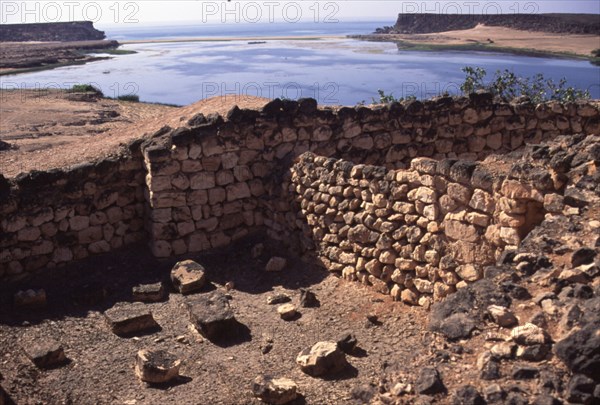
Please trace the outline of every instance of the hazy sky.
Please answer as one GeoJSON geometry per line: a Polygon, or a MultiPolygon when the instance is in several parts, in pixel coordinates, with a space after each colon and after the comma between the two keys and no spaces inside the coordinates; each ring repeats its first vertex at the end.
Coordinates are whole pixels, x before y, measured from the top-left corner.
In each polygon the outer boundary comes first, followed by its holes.
{"type": "Polygon", "coordinates": [[[505,0],[495,1],[397,1],[365,0],[361,1],[347,0],[324,1],[312,0],[280,1],[274,0],[254,1],[250,0],[230,1],[181,0],[160,1],[156,0],[128,1],[106,0],[87,1],[69,0],[43,1],[0,0],[0,23],[24,23],[87,20],[92,20],[99,26],[179,22],[200,23],[265,23],[280,21],[291,23],[301,21],[321,23],[331,23],[358,20],[387,20],[391,24],[399,12],[408,12],[448,14],[452,13],[475,14],[496,14],[566,12],[575,13],[600,13],[600,1],[595,0],[573,1],[556,1],[552,0],[530,1],[505,0]]]}

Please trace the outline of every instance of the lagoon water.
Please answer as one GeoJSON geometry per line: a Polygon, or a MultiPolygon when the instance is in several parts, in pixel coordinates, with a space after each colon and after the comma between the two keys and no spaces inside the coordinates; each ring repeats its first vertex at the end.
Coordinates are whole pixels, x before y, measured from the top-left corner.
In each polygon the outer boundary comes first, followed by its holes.
{"type": "Polygon", "coordinates": [[[269,29],[253,27],[247,29],[225,30],[222,25],[209,30],[198,31],[191,27],[139,27],[122,31],[106,29],[108,37],[120,40],[195,37],[236,36],[241,40],[225,41],[151,43],[126,44],[122,49],[135,50],[136,54],[114,56],[107,60],[44,71],[0,77],[0,87],[5,88],[59,87],[67,88],[76,83],[89,83],[98,87],[109,97],[136,93],[142,101],[183,105],[208,97],[229,94],[247,94],[272,98],[281,97],[296,99],[302,97],[314,97],[321,104],[354,105],[361,102],[371,102],[379,88],[397,97],[414,95],[418,98],[425,98],[445,92],[457,94],[465,75],[460,69],[465,66],[477,66],[485,68],[490,75],[497,70],[509,69],[522,76],[532,76],[541,73],[557,82],[564,77],[570,85],[589,90],[594,98],[600,98],[600,68],[586,61],[473,52],[432,52],[399,50],[395,44],[343,39],[268,40],[264,43],[249,44],[252,40],[242,38],[256,36],[333,35],[368,33],[384,22],[360,23],[336,25],[335,30],[306,26],[291,31],[288,24],[270,24],[269,29]]]}

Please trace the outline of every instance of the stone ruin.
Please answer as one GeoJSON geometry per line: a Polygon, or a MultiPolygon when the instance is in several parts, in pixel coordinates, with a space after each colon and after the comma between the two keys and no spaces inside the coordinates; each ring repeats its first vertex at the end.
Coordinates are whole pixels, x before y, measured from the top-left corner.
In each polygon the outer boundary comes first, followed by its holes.
{"type": "Polygon", "coordinates": [[[177,130],[168,127],[128,145],[118,157],[68,168],[22,174],[10,181],[0,177],[0,281],[10,283],[40,271],[146,240],[156,258],[182,256],[225,246],[253,232],[265,232],[269,237],[286,243],[291,251],[349,279],[358,280],[409,304],[427,305],[483,277],[483,269],[506,251],[515,249],[547,212],[555,212],[565,187],[559,171],[542,167],[505,164],[501,155],[560,135],[600,133],[600,105],[596,102],[532,104],[528,102],[496,103],[490,94],[474,94],[469,97],[446,97],[371,107],[318,108],[315,100],[273,100],[259,111],[234,108],[225,116],[198,114],[177,130]]]}

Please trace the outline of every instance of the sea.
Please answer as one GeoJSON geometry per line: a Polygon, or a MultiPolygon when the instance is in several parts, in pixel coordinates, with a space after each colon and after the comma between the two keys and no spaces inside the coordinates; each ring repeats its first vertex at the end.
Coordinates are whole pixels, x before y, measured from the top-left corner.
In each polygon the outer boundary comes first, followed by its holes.
{"type": "Polygon", "coordinates": [[[347,35],[372,33],[378,26],[393,25],[393,21],[378,20],[329,23],[300,22],[219,24],[190,23],[142,25],[138,24],[100,27],[106,32],[107,38],[127,43],[119,48],[136,53],[119,55],[97,54],[108,59],[53,69],[0,77],[0,87],[7,89],[40,88],[69,88],[74,84],[93,84],[109,97],[137,95],[140,101],[184,105],[206,98],[236,94],[275,98],[297,99],[307,97],[315,98],[321,105],[348,105],[367,104],[380,99],[380,92],[398,98],[414,97],[423,99],[442,94],[460,94],[460,86],[465,78],[464,67],[482,67],[488,72],[487,81],[498,71],[509,70],[520,76],[531,77],[539,73],[557,83],[564,78],[568,85],[589,91],[593,98],[600,98],[600,68],[585,60],[538,57],[471,51],[417,51],[401,49],[394,43],[366,41],[346,38],[347,35]],[[188,41],[199,37],[206,39],[202,41],[188,41]],[[142,42],[167,40],[171,42],[142,42]]]}

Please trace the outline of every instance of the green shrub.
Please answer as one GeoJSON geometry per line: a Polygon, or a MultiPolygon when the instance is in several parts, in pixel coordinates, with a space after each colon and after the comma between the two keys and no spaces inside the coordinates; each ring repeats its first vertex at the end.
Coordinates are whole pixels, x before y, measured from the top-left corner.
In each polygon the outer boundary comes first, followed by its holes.
{"type": "Polygon", "coordinates": [[[124,101],[135,102],[139,102],[139,96],[134,94],[128,94],[126,95],[122,95],[117,97],[118,100],[124,101]]]}
{"type": "Polygon", "coordinates": [[[83,93],[90,92],[95,93],[100,96],[104,96],[101,90],[89,84],[75,84],[67,91],[74,93],[83,93]]]}
{"type": "Polygon", "coordinates": [[[465,94],[469,94],[480,90],[489,92],[506,100],[511,100],[516,97],[521,96],[526,96],[530,98],[532,102],[537,103],[549,100],[557,100],[561,102],[569,102],[581,99],[590,99],[589,91],[585,91],[572,87],[567,87],[566,79],[562,78],[557,84],[551,79],[547,79],[541,74],[537,74],[532,77],[523,77],[517,76],[514,72],[507,70],[502,71],[497,70],[491,82],[487,83],[485,81],[487,73],[485,69],[477,67],[473,68],[468,66],[461,69],[466,73],[465,81],[460,86],[461,91],[465,94]]]}
{"type": "MultiPolygon", "coordinates": [[[[376,98],[372,97],[372,102],[375,104],[387,104],[395,102],[400,102],[406,100],[412,100],[416,99],[416,97],[412,95],[405,98],[403,97],[397,98],[393,96],[393,93],[387,94],[385,94],[384,90],[378,89],[377,91],[379,95],[379,99],[377,100],[376,98]]],[[[364,105],[364,100],[363,103],[364,105]]]]}

